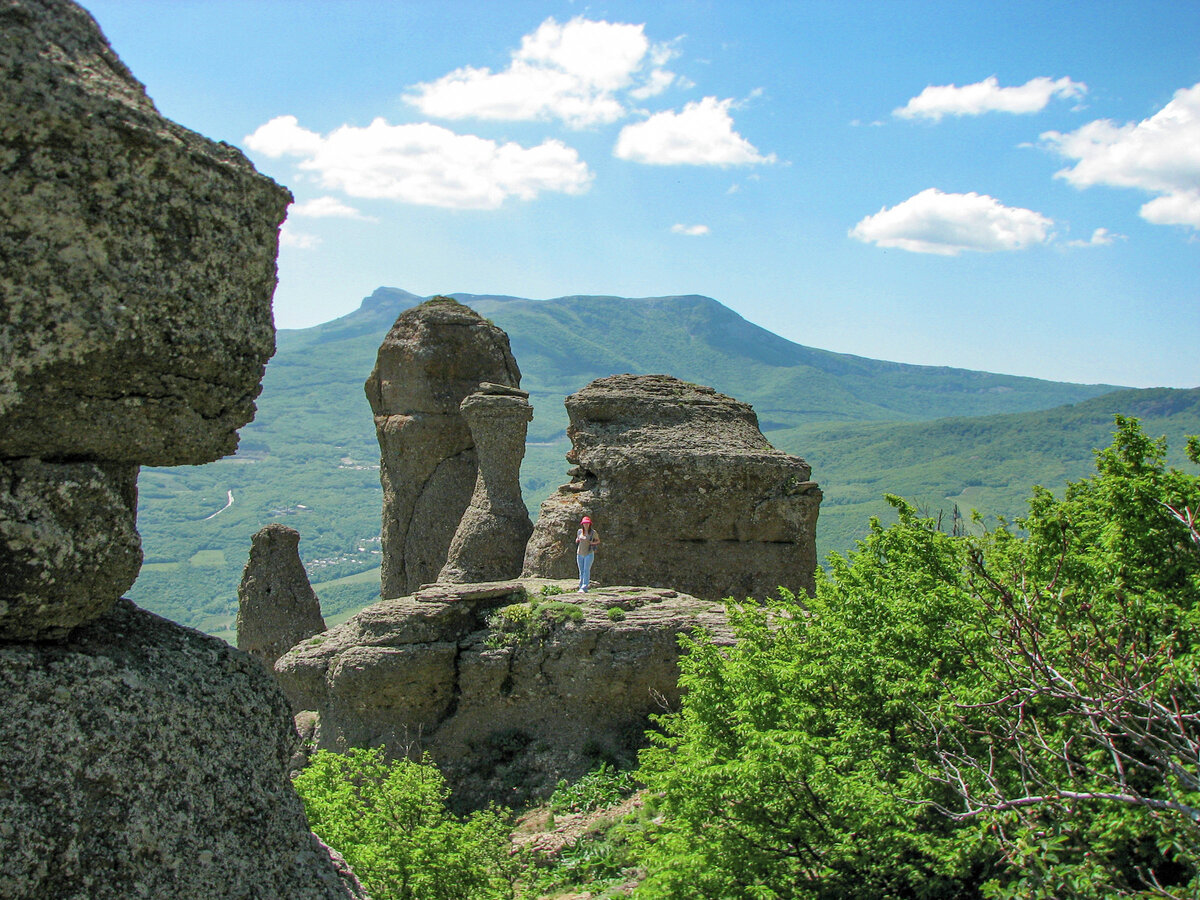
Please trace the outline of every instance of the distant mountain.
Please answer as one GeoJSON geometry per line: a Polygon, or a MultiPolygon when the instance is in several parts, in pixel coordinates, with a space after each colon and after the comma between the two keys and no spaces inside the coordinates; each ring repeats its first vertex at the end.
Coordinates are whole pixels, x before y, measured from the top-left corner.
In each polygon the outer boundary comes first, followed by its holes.
{"type": "MultiPolygon", "coordinates": [[[[817,532],[822,553],[850,548],[871,514],[881,512],[883,492],[900,493],[938,509],[954,503],[1012,516],[1035,480],[1053,487],[1087,473],[1093,448],[1107,444],[1112,413],[1144,411],[1149,431],[1200,432],[1196,391],[1120,391],[1116,386],[1071,384],[957,369],[891,363],[800,346],[752,324],[713,299],[696,295],[634,299],[582,296],[539,301],[496,295],[452,294],[507,331],[535,410],[521,479],[531,511],[566,477],[565,396],[598,377],[624,372],[670,374],[715,388],[754,405],[765,433],[780,448],[807,458],[826,495],[817,532]]],[[[143,470],[139,516],[148,562],[130,596],[154,611],[217,634],[228,627],[236,607],[236,587],[253,532],[270,521],[284,521],[302,532],[301,551],[326,610],[362,605],[377,587],[379,513],[378,450],[363,387],[379,344],[399,313],[425,299],[396,288],[379,288],[351,314],[311,328],[279,331],[277,354],[267,368],[257,419],[243,430],[238,454],[205,467],[143,470]]]]}

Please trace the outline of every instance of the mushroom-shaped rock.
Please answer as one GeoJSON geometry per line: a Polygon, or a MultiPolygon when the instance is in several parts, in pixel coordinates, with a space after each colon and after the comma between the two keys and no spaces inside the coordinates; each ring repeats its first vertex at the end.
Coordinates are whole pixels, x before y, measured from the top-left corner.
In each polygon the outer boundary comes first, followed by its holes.
{"type": "Polygon", "coordinates": [[[524,455],[527,426],[533,415],[526,391],[486,383],[462,402],[460,408],[467,421],[475,444],[478,473],[474,491],[449,548],[447,560],[437,580],[462,583],[495,581],[520,576],[527,540],[534,529],[520,490],[520,465],[524,455]]]}

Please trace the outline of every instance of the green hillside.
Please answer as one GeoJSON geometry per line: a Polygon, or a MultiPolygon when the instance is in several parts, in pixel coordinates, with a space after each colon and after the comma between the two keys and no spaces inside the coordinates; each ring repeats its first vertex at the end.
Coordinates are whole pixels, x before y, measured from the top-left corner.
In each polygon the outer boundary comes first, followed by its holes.
{"type": "MultiPolygon", "coordinates": [[[[653,298],[569,297],[543,301],[456,294],[508,332],[535,410],[521,480],[531,512],[565,479],[566,419],[562,398],[595,378],[620,372],[665,373],[708,385],[754,405],[764,431],[776,446],[807,458],[825,493],[819,528],[820,553],[849,548],[885,492],[900,493],[937,510],[954,504],[1010,515],[1021,510],[1022,490],[1035,480],[1053,487],[1090,469],[1092,448],[1107,444],[1112,411],[1144,416],[1148,432],[1176,434],[1200,432],[1196,391],[1115,391],[1114,386],[1066,384],[972,371],[883,362],[799,346],[746,321],[714,300],[697,296],[653,298]]],[[[369,572],[379,565],[378,448],[362,387],[382,338],[400,312],[424,299],[397,289],[380,288],[352,314],[309,329],[279,332],[277,354],[267,368],[257,419],[243,430],[238,454],[207,466],[146,469],[141,474],[139,519],[147,562],[130,595],[145,608],[228,638],[236,610],[236,588],[254,531],[276,520],[300,530],[302,556],[330,617],[370,602],[378,587],[369,572]]]]}

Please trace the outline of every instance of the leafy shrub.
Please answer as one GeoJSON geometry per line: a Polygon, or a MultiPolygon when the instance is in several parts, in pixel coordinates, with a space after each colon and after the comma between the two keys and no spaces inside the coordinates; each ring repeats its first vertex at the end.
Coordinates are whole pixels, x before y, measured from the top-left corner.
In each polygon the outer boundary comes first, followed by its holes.
{"type": "MultiPolygon", "coordinates": [[[[681,663],[682,709],[659,720],[665,731],[643,755],[639,775],[662,799],[665,827],[647,847],[641,897],[804,898],[1085,898],[1200,895],[1200,782],[1195,773],[1200,727],[1200,538],[1193,515],[1200,509],[1200,478],[1164,468],[1165,446],[1142,435],[1136,421],[1119,418],[1113,447],[1098,454],[1096,475],[1068,486],[1063,500],[1037,488],[1020,532],[1007,526],[976,536],[947,535],[900,498],[890,498],[900,520],[890,528],[872,520],[869,534],[847,558],[832,557],[812,599],[727,605],[739,643],[722,649],[698,635],[681,663]]],[[[1192,441],[1188,455],[1200,462],[1200,442],[1192,441]]]]}
{"type": "Polygon", "coordinates": [[[626,616],[625,610],[618,606],[614,606],[607,609],[606,615],[610,620],[615,622],[624,620],[626,616]]]}
{"type": "Polygon", "coordinates": [[[572,785],[564,779],[559,781],[549,801],[550,808],[556,813],[573,812],[585,813],[611,806],[635,792],[639,786],[635,774],[629,771],[620,771],[606,764],[602,764],[599,768],[586,774],[572,785]]]}
{"type": "Polygon", "coordinates": [[[513,604],[500,608],[488,616],[486,623],[491,632],[485,642],[486,646],[495,649],[526,644],[538,644],[548,637],[554,627],[570,622],[577,623],[584,620],[584,611],[578,604],[556,601],[545,602],[535,599],[525,603],[513,604]]]}
{"type": "Polygon", "coordinates": [[[510,855],[509,820],[494,810],[481,811],[464,818],[455,817],[444,805],[450,793],[442,774],[426,757],[421,763],[408,760],[386,761],[380,748],[352,749],[344,755],[319,750],[294,781],[315,834],[344,856],[374,900],[484,900],[515,897],[513,885],[519,863],[510,855]]]}

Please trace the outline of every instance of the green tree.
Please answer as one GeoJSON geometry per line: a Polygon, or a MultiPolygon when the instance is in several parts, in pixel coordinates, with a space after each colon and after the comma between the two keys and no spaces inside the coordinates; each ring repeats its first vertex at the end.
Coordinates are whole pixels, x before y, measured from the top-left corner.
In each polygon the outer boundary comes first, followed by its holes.
{"type": "Polygon", "coordinates": [[[834,557],[812,600],[728,606],[739,641],[733,649],[694,639],[682,667],[683,704],[642,758],[641,778],[663,798],[666,826],[647,854],[642,897],[862,898],[1196,896],[1199,725],[1197,634],[1200,556],[1192,512],[1200,507],[1200,478],[1164,468],[1164,445],[1144,436],[1135,420],[1119,419],[1113,447],[1097,455],[1097,475],[1068,487],[1062,500],[1036,488],[1027,519],[978,538],[947,535],[896,497],[899,522],[887,529],[877,522],[849,558],[834,557]]]}
{"type": "Polygon", "coordinates": [[[388,762],[379,748],[349,750],[345,755],[319,750],[294,781],[315,834],[343,855],[374,900],[487,900],[513,897],[518,861],[510,855],[509,820],[494,810],[481,811],[464,818],[455,817],[445,806],[450,792],[441,773],[427,758],[420,762],[404,759],[388,762]]]}

